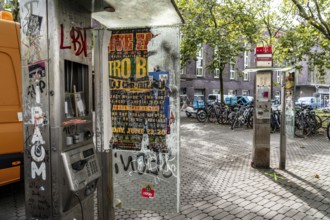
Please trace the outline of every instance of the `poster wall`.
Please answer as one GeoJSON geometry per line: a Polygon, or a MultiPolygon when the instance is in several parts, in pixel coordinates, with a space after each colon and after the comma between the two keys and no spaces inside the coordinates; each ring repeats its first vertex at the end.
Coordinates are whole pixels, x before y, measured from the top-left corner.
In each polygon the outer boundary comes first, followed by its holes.
{"type": "Polygon", "coordinates": [[[294,72],[285,72],[284,83],[284,88],[285,108],[285,127],[286,135],[291,138],[294,138],[294,134],[295,124],[294,120],[295,120],[294,98],[295,84],[295,76],[294,72]]]}
{"type": "Polygon", "coordinates": [[[159,35],[147,29],[134,29],[113,31],[111,37],[108,48],[110,94],[112,134],[110,141],[110,147],[113,151],[114,207],[154,210],[168,212],[176,212],[178,208],[178,171],[177,166],[178,158],[177,151],[172,149],[178,147],[176,127],[178,123],[175,119],[175,106],[172,102],[171,91],[171,85],[175,82],[173,69],[164,67],[162,55],[158,61],[159,65],[150,68],[148,60],[159,53],[161,43],[159,35]],[[149,45],[153,45],[156,49],[151,51],[149,45]]]}

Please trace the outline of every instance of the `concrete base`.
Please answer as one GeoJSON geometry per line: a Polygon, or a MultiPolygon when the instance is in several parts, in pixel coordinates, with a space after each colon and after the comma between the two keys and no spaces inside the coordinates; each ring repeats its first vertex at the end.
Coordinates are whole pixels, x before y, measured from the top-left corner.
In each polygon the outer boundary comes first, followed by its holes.
{"type": "Polygon", "coordinates": [[[270,167],[270,148],[268,147],[262,147],[260,148],[255,148],[254,151],[254,156],[252,162],[252,167],[256,168],[269,169],[270,167]]]}

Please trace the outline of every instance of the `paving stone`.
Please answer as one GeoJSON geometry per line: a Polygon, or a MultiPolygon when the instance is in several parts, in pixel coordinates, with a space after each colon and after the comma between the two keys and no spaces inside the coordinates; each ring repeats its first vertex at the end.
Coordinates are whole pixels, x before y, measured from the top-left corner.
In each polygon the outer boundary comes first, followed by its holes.
{"type": "Polygon", "coordinates": [[[271,211],[269,212],[265,215],[263,216],[267,219],[271,219],[278,214],[276,211],[271,211]]]}
{"type": "Polygon", "coordinates": [[[286,216],[282,214],[278,214],[276,215],[271,219],[274,220],[284,220],[282,219],[286,218],[286,216]]]}
{"type": "Polygon", "coordinates": [[[215,206],[212,206],[202,211],[205,213],[208,213],[213,211],[219,208],[215,206]]]}
{"type": "Polygon", "coordinates": [[[176,217],[171,220],[180,220],[187,219],[186,215],[180,215],[176,217]]]}
{"type": "Polygon", "coordinates": [[[300,212],[298,213],[292,217],[292,218],[296,220],[300,220],[304,218],[306,215],[305,213],[300,212]]]}
{"type": "Polygon", "coordinates": [[[248,210],[244,210],[235,215],[236,217],[241,218],[250,213],[249,212],[248,210]]]}
{"type": "Polygon", "coordinates": [[[228,214],[229,216],[229,212],[224,211],[214,216],[214,219],[224,219],[228,214]]]}
{"type": "Polygon", "coordinates": [[[271,210],[276,211],[280,210],[283,206],[282,204],[275,204],[274,206],[270,207],[271,210]]]}
{"type": "Polygon", "coordinates": [[[212,211],[209,213],[208,212],[209,216],[213,216],[217,215],[222,212],[224,212],[224,210],[219,208],[217,209],[216,209],[212,211]]]}
{"type": "Polygon", "coordinates": [[[236,207],[236,208],[230,211],[230,215],[231,214],[235,215],[244,210],[242,207],[236,207]]]}
{"type": "Polygon", "coordinates": [[[254,213],[250,213],[252,212],[249,213],[242,218],[242,220],[249,220],[254,219],[257,215],[254,213]]]}
{"type": "Polygon", "coordinates": [[[298,213],[298,211],[294,209],[290,209],[289,211],[284,214],[288,217],[292,217],[298,213]]]}
{"type": "Polygon", "coordinates": [[[206,213],[202,213],[192,218],[192,220],[200,220],[206,218],[208,215],[206,213]]]}

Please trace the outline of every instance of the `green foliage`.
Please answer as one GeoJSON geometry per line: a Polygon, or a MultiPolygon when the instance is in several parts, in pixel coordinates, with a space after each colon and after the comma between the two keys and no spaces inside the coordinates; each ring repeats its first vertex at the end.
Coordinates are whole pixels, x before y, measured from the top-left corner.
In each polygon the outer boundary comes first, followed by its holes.
{"type": "Polygon", "coordinates": [[[248,50],[251,48],[246,48],[245,43],[254,44],[259,28],[256,24],[255,19],[249,11],[247,11],[244,2],[237,0],[177,0],[178,6],[186,22],[186,23],[181,29],[182,35],[183,37],[181,41],[181,64],[184,65],[191,59],[196,56],[200,44],[207,44],[215,50],[211,61],[207,68],[213,70],[217,68],[220,70],[220,92],[223,96],[223,80],[222,78],[225,65],[234,60],[244,52],[244,50],[248,50]]]}
{"type": "Polygon", "coordinates": [[[13,15],[14,21],[19,22],[20,22],[19,11],[19,0],[10,0],[8,4],[7,2],[5,5],[4,1],[0,1],[0,10],[1,8],[1,7],[6,10],[10,11],[13,15]]]}
{"type": "Polygon", "coordinates": [[[305,61],[310,71],[318,78],[320,83],[324,82],[327,71],[330,69],[330,46],[330,0],[264,0],[260,1],[250,0],[177,0],[178,5],[186,23],[181,29],[183,36],[181,44],[181,60],[183,65],[195,57],[198,50],[198,45],[205,43],[216,49],[208,68],[211,69],[219,68],[220,72],[220,89],[222,92],[223,85],[222,78],[225,65],[229,64],[230,60],[234,60],[243,53],[244,50],[252,49],[243,45],[261,46],[272,45],[274,63],[280,66],[290,65],[294,61],[297,72],[302,71],[301,61],[305,61]]]}

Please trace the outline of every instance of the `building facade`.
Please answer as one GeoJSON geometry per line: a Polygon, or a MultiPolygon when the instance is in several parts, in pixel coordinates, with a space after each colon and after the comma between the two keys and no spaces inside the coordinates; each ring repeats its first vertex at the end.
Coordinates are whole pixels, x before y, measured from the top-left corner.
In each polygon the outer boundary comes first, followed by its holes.
{"type": "MultiPolygon", "coordinates": [[[[183,69],[181,75],[181,95],[187,96],[189,100],[193,100],[194,95],[203,95],[205,100],[209,94],[219,94],[220,89],[219,70],[211,70],[207,68],[212,59],[215,50],[205,43],[196,55],[196,59],[191,59],[183,69]]],[[[224,95],[251,96],[255,96],[255,72],[244,72],[244,69],[255,66],[254,57],[254,52],[245,51],[242,55],[225,67],[223,77],[224,95]]],[[[280,93],[281,73],[277,71],[273,75],[273,90],[272,97],[280,99],[280,93]]]]}

